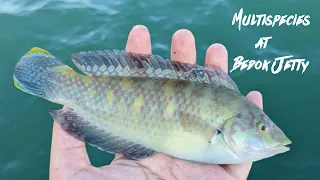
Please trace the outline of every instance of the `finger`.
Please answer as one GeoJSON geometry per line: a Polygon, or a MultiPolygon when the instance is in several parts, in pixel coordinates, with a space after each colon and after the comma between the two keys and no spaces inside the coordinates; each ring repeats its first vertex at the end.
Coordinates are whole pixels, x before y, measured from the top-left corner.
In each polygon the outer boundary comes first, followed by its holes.
{"type": "Polygon", "coordinates": [[[151,41],[149,32],[147,28],[148,27],[146,27],[142,25],[137,25],[133,27],[129,34],[126,46],[126,51],[128,52],[146,54],[151,54],[151,41]]]}
{"type": "MultiPolygon", "coordinates": [[[[247,179],[248,176],[251,168],[252,167],[252,163],[246,163],[242,164],[238,164],[226,165],[221,166],[228,171],[231,174],[239,179],[247,179]]],[[[261,93],[260,93],[257,91],[252,91],[247,95],[247,99],[253,102],[262,109],[263,107],[263,102],[261,93]]]]}
{"type": "MultiPolygon", "coordinates": [[[[66,177],[72,173],[79,171],[81,169],[90,165],[90,161],[86,151],[85,143],[71,136],[64,131],[55,121],[53,125],[52,142],[51,146],[50,165],[50,179],[66,179],[66,177]]],[[[64,105],[63,109],[68,109],[64,105]]]]}
{"type": "Polygon", "coordinates": [[[212,45],[207,49],[205,61],[205,66],[210,67],[217,67],[221,68],[224,72],[228,73],[228,53],[226,47],[221,44],[220,44],[217,43],[212,45]]]}
{"type": "Polygon", "coordinates": [[[186,63],[195,64],[196,62],[196,52],[195,39],[193,35],[190,31],[185,29],[181,29],[174,33],[171,44],[171,60],[186,63]]]}
{"type": "Polygon", "coordinates": [[[263,101],[262,94],[260,92],[256,91],[251,91],[251,92],[246,95],[248,96],[246,96],[248,100],[252,101],[254,103],[259,107],[262,109],[263,109],[263,101]]]}
{"type": "MultiPolygon", "coordinates": [[[[126,46],[126,51],[128,52],[146,54],[151,54],[151,41],[150,34],[147,28],[148,27],[146,27],[142,25],[137,25],[133,27],[129,34],[126,46]]],[[[113,163],[121,159],[126,159],[123,155],[119,154],[116,154],[114,160],[111,162],[113,163]]]]}

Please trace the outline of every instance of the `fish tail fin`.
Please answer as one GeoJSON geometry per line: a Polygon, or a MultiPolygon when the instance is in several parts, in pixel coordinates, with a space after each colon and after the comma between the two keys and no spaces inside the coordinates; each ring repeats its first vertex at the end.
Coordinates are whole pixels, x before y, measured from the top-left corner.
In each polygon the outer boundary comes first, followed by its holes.
{"type": "Polygon", "coordinates": [[[54,102],[54,99],[57,93],[55,86],[60,82],[58,79],[64,74],[60,72],[67,72],[65,73],[76,72],[72,68],[63,63],[58,59],[45,50],[37,47],[34,47],[29,51],[20,59],[16,65],[14,70],[13,79],[15,87],[29,94],[37,96],[54,102]]]}

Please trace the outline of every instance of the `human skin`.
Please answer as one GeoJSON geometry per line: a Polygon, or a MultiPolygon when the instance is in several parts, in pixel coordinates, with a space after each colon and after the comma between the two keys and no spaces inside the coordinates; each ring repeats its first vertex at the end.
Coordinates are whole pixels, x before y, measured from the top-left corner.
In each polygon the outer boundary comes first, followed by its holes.
{"type": "MultiPolygon", "coordinates": [[[[53,127],[50,164],[50,180],[84,180],[88,179],[93,180],[132,180],[145,180],[160,179],[169,180],[173,179],[178,180],[186,180],[190,179],[205,180],[240,180],[247,179],[252,163],[238,164],[231,165],[201,164],[186,161],[179,159],[160,153],[152,157],[139,161],[130,160],[121,155],[117,155],[110,165],[99,167],[92,166],[89,159],[84,142],[78,140],[64,132],[58,124],[54,122],[53,127]]],[[[196,62],[196,53],[195,40],[193,35],[189,30],[181,29],[173,34],[171,48],[171,60],[195,64],[196,62]]],[[[150,54],[152,50],[150,35],[147,28],[141,24],[133,27],[129,35],[126,46],[126,51],[136,53],[150,54]]],[[[205,60],[205,66],[210,66],[219,67],[228,74],[228,52],[224,46],[220,44],[213,44],[207,50],[205,60]]],[[[262,95],[256,91],[252,91],[247,96],[247,98],[262,108],[262,95]]]]}

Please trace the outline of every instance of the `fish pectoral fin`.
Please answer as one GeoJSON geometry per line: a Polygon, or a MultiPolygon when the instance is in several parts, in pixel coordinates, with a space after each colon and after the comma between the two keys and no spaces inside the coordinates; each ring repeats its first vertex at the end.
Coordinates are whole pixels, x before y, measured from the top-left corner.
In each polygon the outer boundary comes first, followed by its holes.
{"type": "Polygon", "coordinates": [[[210,142],[211,138],[217,134],[217,128],[213,127],[214,126],[210,124],[204,120],[199,120],[199,117],[189,114],[185,112],[180,112],[179,115],[181,120],[180,123],[181,127],[183,128],[185,132],[187,132],[195,134],[204,138],[208,141],[208,143],[210,142]]]}
{"type": "Polygon", "coordinates": [[[145,147],[139,144],[134,143],[116,135],[114,135],[97,126],[91,121],[84,118],[80,116],[73,110],[60,109],[62,110],[56,110],[48,112],[53,118],[61,127],[65,131],[70,135],[95,147],[101,150],[114,154],[122,154],[129,159],[138,160],[155,155],[157,152],[151,149],[145,147]]]}
{"type": "Polygon", "coordinates": [[[138,54],[124,51],[114,50],[101,50],[97,51],[93,51],[76,53],[71,54],[70,56],[77,68],[87,75],[93,77],[108,76],[129,77],[152,77],[191,81],[219,86],[239,92],[238,88],[229,75],[217,67],[205,67],[195,64],[189,64],[165,59],[157,55],[149,54],[138,54]]]}

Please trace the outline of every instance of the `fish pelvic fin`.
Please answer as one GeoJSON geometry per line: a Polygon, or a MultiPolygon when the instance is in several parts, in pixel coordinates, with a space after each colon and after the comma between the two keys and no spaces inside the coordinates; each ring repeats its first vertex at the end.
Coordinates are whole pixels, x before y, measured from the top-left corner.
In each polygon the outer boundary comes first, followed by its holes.
{"type": "Polygon", "coordinates": [[[73,69],[63,63],[47,51],[37,47],[35,47],[30,50],[23,56],[19,60],[15,67],[13,75],[14,86],[22,91],[32,95],[38,96],[47,100],[54,101],[54,100],[56,94],[55,90],[55,86],[60,82],[58,80],[60,76],[72,73],[77,73],[73,69]]]}
{"type": "Polygon", "coordinates": [[[190,81],[218,86],[232,90],[236,92],[240,92],[234,81],[232,80],[230,76],[218,67],[205,67],[195,64],[189,64],[165,59],[157,55],[149,54],[140,54],[128,52],[121,50],[99,50],[97,51],[92,51],[75,53],[70,55],[72,60],[79,70],[80,70],[85,74],[92,77],[108,76],[129,77],[145,77],[164,78],[190,81]]]}
{"type": "Polygon", "coordinates": [[[49,112],[55,121],[60,125],[62,129],[70,135],[77,139],[87,143],[94,147],[96,147],[101,150],[114,154],[122,154],[128,158],[135,160],[139,160],[155,155],[157,152],[153,150],[125,139],[116,135],[112,134],[97,126],[91,121],[77,114],[74,110],[61,109],[59,110],[55,110],[49,112]]]}

